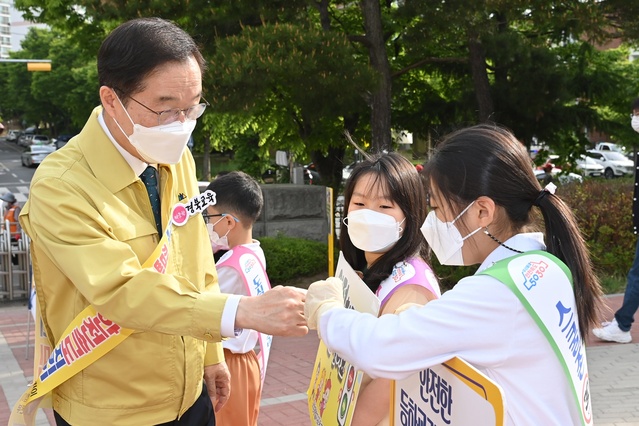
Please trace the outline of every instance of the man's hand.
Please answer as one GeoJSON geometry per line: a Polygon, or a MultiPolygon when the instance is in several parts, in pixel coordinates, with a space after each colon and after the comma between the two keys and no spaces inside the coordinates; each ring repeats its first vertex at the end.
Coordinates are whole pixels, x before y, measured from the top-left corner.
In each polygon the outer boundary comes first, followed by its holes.
{"type": "Polygon", "coordinates": [[[227,366],[225,362],[220,363],[204,367],[204,380],[206,384],[209,397],[216,412],[224,406],[228,399],[230,394],[230,374],[227,366]]]}
{"type": "Polygon", "coordinates": [[[282,336],[302,336],[308,333],[308,329],[304,315],[304,306],[306,290],[293,287],[287,287],[277,286],[261,295],[253,297],[242,297],[238,306],[235,321],[235,327],[256,330],[266,334],[282,336]]]}

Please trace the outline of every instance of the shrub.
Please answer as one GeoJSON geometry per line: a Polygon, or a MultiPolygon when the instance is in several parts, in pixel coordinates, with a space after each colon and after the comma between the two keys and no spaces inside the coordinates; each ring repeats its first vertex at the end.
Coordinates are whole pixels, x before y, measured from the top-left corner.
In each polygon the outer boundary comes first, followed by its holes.
{"type": "Polygon", "coordinates": [[[323,272],[327,274],[328,262],[327,258],[328,251],[327,244],[298,238],[287,237],[279,234],[277,237],[263,237],[259,238],[260,242],[265,254],[269,279],[273,286],[303,277],[315,275],[323,272]]]}
{"type": "Polygon", "coordinates": [[[633,233],[632,214],[633,183],[631,178],[609,180],[587,179],[581,184],[576,183],[562,186],[557,192],[572,209],[576,217],[583,236],[589,248],[594,267],[600,276],[612,276],[625,275],[632,263],[637,239],[633,233]]]}

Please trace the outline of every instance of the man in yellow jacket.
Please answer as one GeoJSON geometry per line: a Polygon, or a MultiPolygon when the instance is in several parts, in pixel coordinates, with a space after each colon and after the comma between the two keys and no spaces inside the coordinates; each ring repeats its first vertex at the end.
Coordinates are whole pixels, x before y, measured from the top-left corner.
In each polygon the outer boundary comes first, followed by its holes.
{"type": "Polygon", "coordinates": [[[307,331],[303,313],[304,292],[282,286],[257,297],[235,297],[219,293],[210,241],[201,215],[175,217],[175,206],[183,207],[199,195],[193,158],[186,146],[197,119],[208,105],[202,96],[201,77],[206,64],[191,37],[172,23],[156,18],[130,20],[117,28],[104,40],[98,55],[101,107],[95,108],[81,133],[41,163],[32,180],[29,199],[19,218],[30,239],[38,305],[50,345],[58,342],[71,321],[90,304],[108,320],[134,332],[116,347],[53,390],[53,407],[57,424],[88,425],[151,425],[155,424],[214,425],[213,404],[221,406],[229,395],[228,373],[219,341],[249,328],[276,335],[304,335],[307,331]],[[161,242],[168,247],[162,256],[164,273],[142,266],[161,242]],[[158,180],[146,181],[149,172],[158,180]]]}

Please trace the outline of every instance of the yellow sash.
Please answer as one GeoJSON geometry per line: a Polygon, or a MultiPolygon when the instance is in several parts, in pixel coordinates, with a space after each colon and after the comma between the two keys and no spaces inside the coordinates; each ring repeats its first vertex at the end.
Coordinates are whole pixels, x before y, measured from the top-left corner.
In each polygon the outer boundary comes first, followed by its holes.
{"type": "MultiPolygon", "coordinates": [[[[43,329],[36,328],[34,366],[34,382],[21,397],[13,408],[9,421],[8,426],[34,426],[38,407],[50,407],[50,392],[55,388],[100,358],[127,338],[134,330],[123,328],[104,317],[89,304],[68,326],[52,352],[43,329]],[[47,359],[44,365],[41,361],[47,359]]],[[[178,203],[173,206],[169,222],[158,245],[142,266],[144,269],[151,268],[160,273],[165,273],[168,263],[173,225],[182,226],[192,217],[199,214],[209,206],[216,204],[216,194],[209,190],[193,197],[187,203],[178,203]]],[[[42,324],[39,309],[36,309],[36,327],[42,324]]]]}

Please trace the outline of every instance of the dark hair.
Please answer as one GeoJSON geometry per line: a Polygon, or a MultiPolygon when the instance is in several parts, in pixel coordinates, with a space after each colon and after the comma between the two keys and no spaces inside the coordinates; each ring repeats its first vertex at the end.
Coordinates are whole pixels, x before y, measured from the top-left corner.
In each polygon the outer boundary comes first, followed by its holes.
{"type": "Polygon", "coordinates": [[[381,281],[388,277],[397,263],[403,261],[412,256],[419,256],[426,260],[429,256],[429,248],[419,229],[425,220],[427,210],[426,199],[421,178],[411,162],[398,153],[392,153],[375,155],[355,166],[345,185],[344,196],[344,217],[348,216],[348,207],[356,184],[360,178],[369,175],[374,175],[373,185],[379,185],[388,198],[392,200],[400,207],[406,218],[402,226],[404,230],[400,239],[389,251],[385,253],[367,269],[364,251],[354,246],[348,233],[348,227],[343,225],[340,235],[340,246],[345,258],[354,269],[364,271],[364,280],[372,291],[376,291],[381,281]]]}
{"type": "Polygon", "coordinates": [[[235,215],[246,228],[251,225],[259,218],[263,205],[263,196],[262,191],[257,181],[247,174],[240,171],[234,171],[216,177],[208,186],[206,190],[213,190],[216,194],[216,203],[215,208],[222,213],[229,213],[235,215]]]}
{"type": "Polygon", "coordinates": [[[632,110],[639,110],[639,97],[635,98],[632,104],[632,110]]]}
{"type": "Polygon", "coordinates": [[[107,86],[115,89],[121,97],[134,94],[143,90],[142,82],[159,66],[172,62],[186,62],[191,56],[195,59],[203,73],[206,68],[206,64],[194,40],[184,31],[171,22],[158,18],[142,18],[128,21],[120,25],[107,36],[100,47],[97,61],[99,82],[100,86],[107,86]]]}
{"type": "Polygon", "coordinates": [[[480,196],[487,196],[506,211],[512,232],[520,232],[532,222],[531,213],[534,204],[539,207],[544,218],[547,250],[565,263],[571,271],[573,278],[573,289],[579,316],[580,334],[584,338],[590,327],[597,323],[601,307],[602,292],[598,279],[594,273],[588,251],[571,209],[559,197],[546,191],[542,193],[542,189],[533,172],[531,160],[524,146],[507,130],[496,126],[480,125],[457,131],[447,136],[425,166],[424,175],[439,191],[442,199],[449,201],[454,212],[458,212],[480,196]]]}

